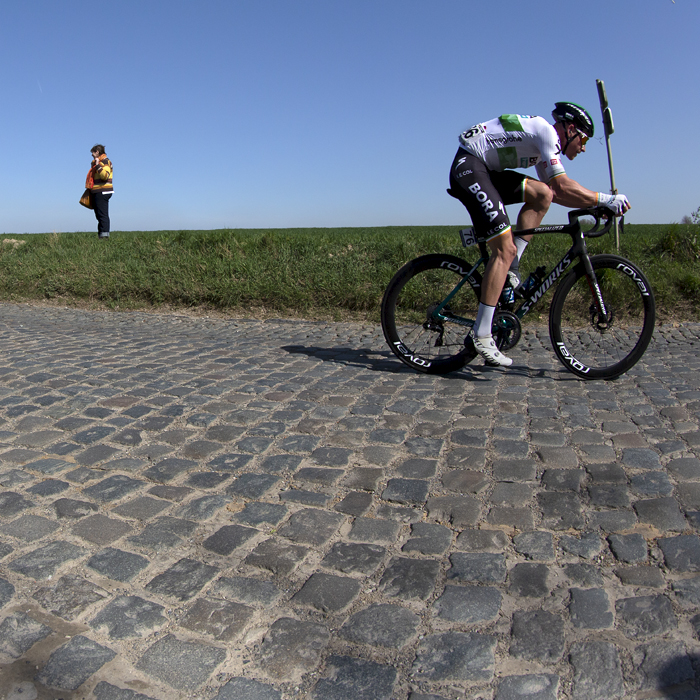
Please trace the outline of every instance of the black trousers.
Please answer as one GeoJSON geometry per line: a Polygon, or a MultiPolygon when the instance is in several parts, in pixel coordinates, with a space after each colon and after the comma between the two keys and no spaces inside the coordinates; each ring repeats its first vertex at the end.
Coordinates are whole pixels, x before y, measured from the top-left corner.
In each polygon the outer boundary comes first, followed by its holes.
{"type": "Polygon", "coordinates": [[[112,195],[112,192],[104,193],[98,191],[92,193],[95,217],[96,217],[98,224],[98,234],[105,233],[109,233],[110,229],[109,206],[109,201],[112,195]]]}

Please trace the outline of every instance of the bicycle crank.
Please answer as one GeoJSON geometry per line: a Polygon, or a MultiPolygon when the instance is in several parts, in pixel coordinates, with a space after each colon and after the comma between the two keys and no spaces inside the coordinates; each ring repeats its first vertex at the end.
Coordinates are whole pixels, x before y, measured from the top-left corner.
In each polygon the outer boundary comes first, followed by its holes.
{"type": "Polygon", "coordinates": [[[508,311],[499,310],[495,313],[492,328],[492,333],[496,346],[503,352],[513,348],[519,341],[521,337],[521,326],[520,321],[516,315],[508,311]]]}

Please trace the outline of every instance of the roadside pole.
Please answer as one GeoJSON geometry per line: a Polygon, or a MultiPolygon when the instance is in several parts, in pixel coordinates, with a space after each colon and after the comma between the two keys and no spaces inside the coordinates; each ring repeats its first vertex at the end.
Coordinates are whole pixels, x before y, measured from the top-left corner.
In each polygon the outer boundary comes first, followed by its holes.
{"type": "MultiPolygon", "coordinates": [[[[614,127],[612,113],[608,105],[608,101],[603,80],[597,79],[596,81],[599,97],[604,127],[609,167],[611,187],[611,194],[616,195],[618,192],[615,183],[613,164],[610,142],[610,135],[614,133],[614,127]]],[[[618,218],[614,216],[614,222],[613,224],[615,237],[616,249],[619,254],[620,244],[618,218]]]]}

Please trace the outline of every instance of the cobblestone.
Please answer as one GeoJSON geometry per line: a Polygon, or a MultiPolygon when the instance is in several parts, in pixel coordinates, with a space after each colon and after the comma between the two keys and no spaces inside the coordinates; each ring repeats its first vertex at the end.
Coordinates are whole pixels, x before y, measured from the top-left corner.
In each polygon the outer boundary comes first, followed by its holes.
{"type": "Polygon", "coordinates": [[[295,682],[299,681],[303,673],[313,670],[318,666],[322,652],[330,640],[330,634],[324,626],[316,623],[301,621],[290,618],[279,618],[271,626],[264,638],[260,652],[260,657],[264,674],[274,679],[289,679],[295,682]]]}
{"type": "Polygon", "coordinates": [[[420,618],[410,611],[397,605],[387,604],[376,604],[357,612],[348,619],[339,632],[341,636],[355,643],[397,648],[402,648],[413,638],[420,623],[420,618]]]}
{"type": "Polygon", "coordinates": [[[647,543],[644,537],[638,533],[634,533],[627,535],[620,535],[612,534],[608,538],[611,548],[615,556],[619,561],[629,563],[634,563],[646,561],[647,557],[647,543]]]}
{"type": "Polygon", "coordinates": [[[111,649],[103,646],[84,636],[80,635],[73,638],[67,643],[52,653],[47,662],[36,677],[38,681],[51,688],[62,690],[77,690],[88,678],[101,669],[104,664],[112,660],[117,653],[111,649]]]}
{"type": "Polygon", "coordinates": [[[226,652],[223,648],[197,642],[190,642],[182,641],[170,634],[151,645],[136,664],[136,668],[166,683],[175,689],[190,691],[198,689],[208,679],[211,674],[226,658],[226,652]]]}
{"type": "Polygon", "coordinates": [[[696,535],[678,535],[680,536],[659,538],[658,544],[663,553],[666,564],[670,569],[681,572],[691,572],[700,571],[700,538],[696,535]]]}
{"type": "Polygon", "coordinates": [[[0,625],[0,653],[4,654],[13,659],[19,658],[35,644],[54,632],[51,628],[37,621],[25,613],[19,612],[6,617],[0,625]]]}
{"type": "Polygon", "coordinates": [[[98,630],[103,625],[107,630],[110,639],[124,639],[132,637],[141,637],[149,634],[151,630],[162,627],[168,621],[162,614],[164,607],[135,596],[121,596],[113,600],[92,619],[91,625],[98,630]]]}
{"type": "Polygon", "coordinates": [[[560,680],[557,676],[549,674],[534,674],[528,675],[504,677],[499,683],[495,700],[556,700],[560,680]]]}
{"type": "Polygon", "coordinates": [[[620,626],[624,634],[633,639],[646,638],[658,634],[662,634],[676,627],[677,623],[670,601],[666,596],[658,595],[656,596],[643,596],[618,600],[616,604],[616,611],[620,626]]]}
{"type": "Polygon", "coordinates": [[[700,325],[660,326],[642,362],[614,383],[580,382],[553,360],[547,330],[528,327],[514,350],[515,370],[482,369],[476,362],[446,378],[409,372],[390,355],[377,325],[110,313],[0,305],[3,365],[0,369],[0,695],[83,700],[313,700],[371,698],[394,700],[593,700],[659,696],[697,699],[700,646],[700,384],[700,325]]]}
{"type": "Polygon", "coordinates": [[[513,614],[512,637],[510,651],[515,657],[528,660],[537,660],[541,662],[550,662],[555,661],[563,654],[564,642],[564,623],[562,617],[543,610],[535,611],[518,611],[513,614]]]}
{"type": "Polygon", "coordinates": [[[340,657],[334,656],[329,658],[327,665],[328,678],[321,678],[312,693],[312,698],[319,700],[360,700],[371,697],[377,700],[391,700],[393,689],[397,675],[396,670],[388,666],[375,663],[371,661],[349,657],[340,657]]]}
{"type": "Polygon", "coordinates": [[[496,618],[501,608],[502,596],[499,590],[493,587],[466,587],[446,585],[442,594],[435,603],[434,608],[439,617],[450,621],[470,624],[480,622],[490,621],[496,618]]]}
{"type": "Polygon", "coordinates": [[[420,560],[396,557],[389,564],[380,582],[380,587],[388,598],[399,598],[405,600],[411,600],[415,599],[426,600],[433,592],[440,569],[438,562],[430,560],[420,560]]]}
{"type": "Polygon", "coordinates": [[[413,667],[413,672],[417,678],[435,681],[487,681],[492,679],[495,662],[494,655],[496,640],[493,636],[474,633],[466,634],[455,632],[447,632],[427,637],[420,642],[413,667]]]}
{"type": "Polygon", "coordinates": [[[618,651],[613,644],[599,641],[590,641],[572,645],[570,659],[574,670],[573,689],[572,697],[578,700],[610,700],[622,697],[624,690],[624,684],[621,664],[618,651]]]}

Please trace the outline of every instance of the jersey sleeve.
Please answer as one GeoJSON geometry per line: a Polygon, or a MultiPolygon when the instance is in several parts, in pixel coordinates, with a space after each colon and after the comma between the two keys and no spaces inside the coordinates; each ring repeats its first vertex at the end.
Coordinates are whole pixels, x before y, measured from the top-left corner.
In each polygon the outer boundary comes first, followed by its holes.
{"type": "Polygon", "coordinates": [[[565,169],[562,163],[562,154],[557,133],[553,126],[548,123],[544,118],[538,117],[537,122],[536,135],[539,142],[539,148],[541,156],[541,161],[537,164],[536,169],[540,180],[547,182],[560,175],[565,174],[565,169]]]}

